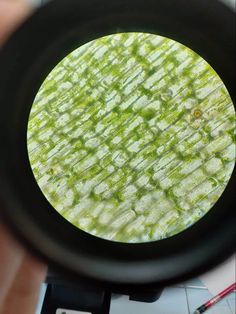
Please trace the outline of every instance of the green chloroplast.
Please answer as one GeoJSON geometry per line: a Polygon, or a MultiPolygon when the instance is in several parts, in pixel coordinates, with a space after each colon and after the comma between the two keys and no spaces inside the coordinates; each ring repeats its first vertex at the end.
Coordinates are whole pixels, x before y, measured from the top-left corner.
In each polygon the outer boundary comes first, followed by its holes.
{"type": "Polygon", "coordinates": [[[54,208],[68,221],[83,231],[107,240],[136,243],[154,241],[170,237],[181,232],[195,223],[209,211],[221,196],[231,176],[235,162],[235,113],[233,103],[222,81],[210,65],[197,54],[185,46],[168,38],[146,33],[120,33],[99,38],[80,47],[64,58],[51,72],[42,85],[34,101],[28,122],[28,152],[34,175],[44,195],[54,208]]]}

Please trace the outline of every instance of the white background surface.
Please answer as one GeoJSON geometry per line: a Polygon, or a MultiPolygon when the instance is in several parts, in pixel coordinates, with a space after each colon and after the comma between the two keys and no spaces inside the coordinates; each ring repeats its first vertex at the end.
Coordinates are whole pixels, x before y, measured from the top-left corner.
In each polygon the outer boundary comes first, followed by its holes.
{"type": "Polygon", "coordinates": [[[217,295],[217,294],[225,289],[236,281],[236,255],[232,257],[227,261],[212,271],[208,273],[201,276],[200,278],[205,285],[213,295],[217,295]]]}

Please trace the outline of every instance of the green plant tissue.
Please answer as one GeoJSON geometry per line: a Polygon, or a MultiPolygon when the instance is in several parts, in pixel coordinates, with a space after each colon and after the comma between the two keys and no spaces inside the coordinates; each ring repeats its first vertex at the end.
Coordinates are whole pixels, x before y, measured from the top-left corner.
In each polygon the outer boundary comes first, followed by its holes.
{"type": "Polygon", "coordinates": [[[123,242],[147,242],[170,237],[184,230],[196,222],[206,214],[221,196],[231,175],[235,162],[235,113],[232,101],[222,81],[208,63],[193,51],[177,42],[160,36],[143,33],[121,33],[100,38],[81,46],[66,57],[56,66],[43,83],[35,99],[29,119],[28,128],[28,149],[31,165],[38,184],[48,200],[61,215],[75,226],[93,235],[106,239],[123,242]]]}

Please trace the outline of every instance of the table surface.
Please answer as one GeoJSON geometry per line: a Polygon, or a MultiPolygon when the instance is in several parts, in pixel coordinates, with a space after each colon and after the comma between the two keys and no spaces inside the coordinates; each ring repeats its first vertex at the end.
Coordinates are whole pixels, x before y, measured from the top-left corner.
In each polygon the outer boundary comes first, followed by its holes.
{"type": "MultiPolygon", "coordinates": [[[[165,289],[160,299],[157,301],[151,304],[129,301],[128,296],[122,296],[114,295],[112,300],[110,314],[174,314],[192,314],[200,306],[212,297],[212,295],[199,279],[194,279],[192,280],[177,286],[170,287],[165,289]]],[[[232,293],[219,303],[206,312],[209,314],[236,314],[235,305],[236,301],[236,297],[235,293],[232,293]]],[[[38,308],[36,314],[40,314],[42,304],[46,288],[46,284],[42,285],[38,308]]]]}

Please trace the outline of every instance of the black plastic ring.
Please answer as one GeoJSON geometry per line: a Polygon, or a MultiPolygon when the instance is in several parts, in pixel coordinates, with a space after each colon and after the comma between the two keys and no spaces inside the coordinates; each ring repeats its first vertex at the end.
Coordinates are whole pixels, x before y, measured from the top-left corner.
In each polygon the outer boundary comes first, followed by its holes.
{"type": "Polygon", "coordinates": [[[222,196],[211,210],[197,223],[183,232],[169,239],[143,244],[126,244],[109,241],[97,238],[77,229],[60,216],[47,201],[36,183],[30,165],[27,150],[27,125],[30,111],[35,95],[47,75],[61,59],[78,46],[96,38],[118,32],[139,31],[161,35],[181,42],[199,54],[214,68],[225,84],[235,105],[236,101],[235,84],[235,13],[221,2],[216,0],[170,0],[113,0],[55,0],[36,11],[13,35],[0,52],[0,141],[1,145],[0,164],[0,199],[3,216],[12,228],[32,250],[54,265],[67,272],[71,272],[81,278],[87,278],[99,284],[119,289],[164,286],[196,275],[212,267],[234,252],[236,235],[234,206],[235,200],[235,170],[222,196]]]}

